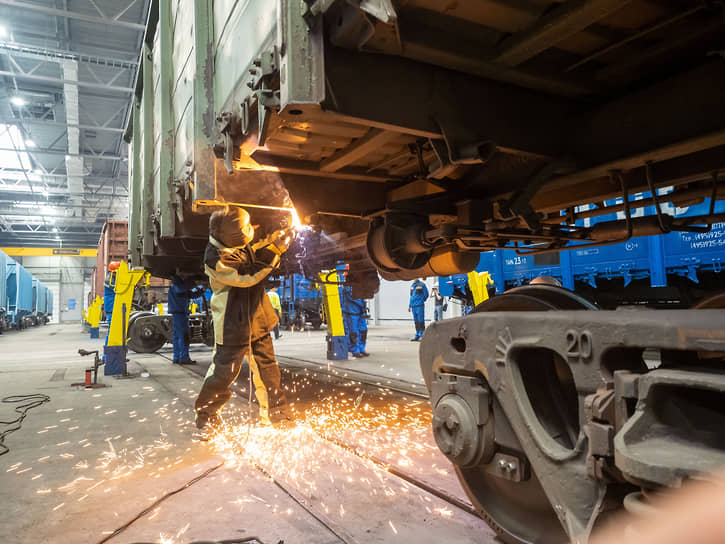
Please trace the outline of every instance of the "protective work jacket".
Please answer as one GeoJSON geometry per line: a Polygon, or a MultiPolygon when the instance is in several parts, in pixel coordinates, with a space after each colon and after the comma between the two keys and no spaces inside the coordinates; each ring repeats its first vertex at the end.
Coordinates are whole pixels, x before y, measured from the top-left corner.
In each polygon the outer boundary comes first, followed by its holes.
{"type": "Polygon", "coordinates": [[[108,273],[108,274],[104,283],[104,311],[108,314],[112,314],[115,300],[115,294],[116,274],[115,270],[108,273]]]}
{"type": "Polygon", "coordinates": [[[422,307],[428,298],[429,294],[428,289],[424,282],[417,280],[412,284],[410,291],[409,308],[414,309],[417,307],[422,307]]]}
{"type": "Polygon", "coordinates": [[[210,280],[210,285],[213,292],[211,299],[211,307],[214,326],[215,342],[219,345],[246,345],[270,333],[278,322],[278,318],[267,296],[262,282],[273,270],[279,262],[279,255],[265,248],[254,252],[249,245],[239,248],[227,248],[210,235],[204,258],[205,271],[210,280]]]}
{"type": "Polygon", "coordinates": [[[168,312],[172,314],[177,313],[188,314],[189,299],[198,296],[200,291],[191,280],[182,280],[175,277],[168,291],[168,312]]]}

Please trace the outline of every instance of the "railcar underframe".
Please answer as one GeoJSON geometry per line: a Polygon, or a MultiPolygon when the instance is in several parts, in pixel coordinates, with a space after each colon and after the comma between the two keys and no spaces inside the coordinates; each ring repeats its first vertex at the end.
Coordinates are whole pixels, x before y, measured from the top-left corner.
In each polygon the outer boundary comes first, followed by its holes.
{"type": "MultiPolygon", "coordinates": [[[[722,1],[676,3],[666,0],[473,1],[391,0],[261,0],[237,3],[167,1],[152,3],[128,135],[131,144],[130,250],[132,262],[167,277],[176,272],[200,273],[209,212],[225,204],[247,205],[255,222],[275,229],[293,205],[304,222],[325,233],[325,241],[295,251],[312,269],[346,258],[360,296],[372,296],[379,274],[388,280],[463,273],[475,268],[481,251],[512,246],[522,253],[557,251],[573,244],[596,246],[678,230],[704,232],[725,218],[713,212],[680,219],[665,213],[665,206],[722,200],[725,188],[719,172],[725,167],[725,110],[724,19],[722,1]],[[615,212],[620,218],[584,228],[579,220],[615,212]],[[655,216],[637,216],[636,209],[655,205],[655,216]],[[191,25],[191,41],[180,38],[186,30],[179,20],[191,25]]],[[[650,493],[702,474],[724,462],[725,444],[709,432],[723,423],[722,397],[723,299],[705,302],[709,310],[603,312],[567,291],[538,287],[503,294],[473,315],[431,327],[422,345],[421,365],[430,389],[438,443],[455,465],[475,504],[509,542],[556,542],[563,536],[586,539],[600,512],[644,501],[650,493]],[[662,460],[657,450],[678,443],[682,461],[662,460]],[[641,432],[649,424],[657,433],[641,432]]]]}

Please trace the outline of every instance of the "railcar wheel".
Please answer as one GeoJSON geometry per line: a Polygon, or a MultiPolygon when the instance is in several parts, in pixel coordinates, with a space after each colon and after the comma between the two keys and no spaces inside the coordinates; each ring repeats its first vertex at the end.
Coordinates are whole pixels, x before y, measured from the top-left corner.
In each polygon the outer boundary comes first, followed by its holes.
{"type": "Polygon", "coordinates": [[[137,312],[129,318],[127,347],[137,353],[153,353],[159,350],[166,342],[166,337],[153,327],[138,322],[140,318],[144,317],[153,316],[154,314],[150,312],[137,312]]]}
{"type": "Polygon", "coordinates": [[[691,309],[725,309],[725,292],[723,293],[718,293],[710,296],[696,303],[691,309]]]}
{"type": "MultiPolygon", "coordinates": [[[[560,542],[567,542],[567,536],[536,474],[532,471],[529,479],[521,481],[503,478],[491,472],[490,465],[482,465],[470,468],[455,467],[459,480],[474,505],[481,515],[507,544],[526,544],[560,542]]],[[[479,304],[473,312],[584,310],[597,310],[594,305],[570,291],[558,287],[538,285],[516,288],[479,304]]],[[[494,407],[497,417],[495,442],[498,450],[528,462],[523,449],[503,411],[494,407]]],[[[529,390],[529,397],[546,403],[546,399],[553,399],[562,393],[560,381],[547,379],[546,372],[540,374],[528,381],[535,390],[529,390]]],[[[576,405],[554,402],[546,409],[539,409],[537,415],[541,420],[547,418],[577,421],[576,405]],[[566,409],[570,413],[555,413],[566,409]]],[[[560,368],[553,360],[551,369],[558,373],[560,368]]],[[[541,421],[545,427],[547,422],[541,421]]]]}

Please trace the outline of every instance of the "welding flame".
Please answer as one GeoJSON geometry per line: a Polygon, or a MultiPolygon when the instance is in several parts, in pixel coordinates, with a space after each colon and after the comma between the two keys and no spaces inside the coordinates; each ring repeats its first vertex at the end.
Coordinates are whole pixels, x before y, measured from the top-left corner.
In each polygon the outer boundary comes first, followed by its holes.
{"type": "Polygon", "coordinates": [[[293,206],[292,208],[289,208],[290,213],[291,225],[292,228],[297,231],[298,230],[302,227],[302,223],[296,210],[293,206]]]}

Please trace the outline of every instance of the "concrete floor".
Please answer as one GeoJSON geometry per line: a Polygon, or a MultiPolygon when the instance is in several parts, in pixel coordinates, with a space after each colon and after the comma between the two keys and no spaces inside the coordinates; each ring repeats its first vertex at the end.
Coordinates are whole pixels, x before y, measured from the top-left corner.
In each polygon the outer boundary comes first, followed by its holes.
{"type": "MultiPolygon", "coordinates": [[[[41,541],[71,543],[100,542],[167,492],[180,488],[209,469],[225,463],[207,477],[171,497],[109,541],[113,543],[209,541],[257,536],[262,542],[472,542],[494,542],[492,531],[481,521],[327,441],[304,426],[285,432],[254,427],[246,434],[246,399],[236,396],[224,410],[231,432],[213,445],[192,440],[193,403],[202,379],[189,369],[169,364],[170,345],[155,355],[130,355],[129,370],[136,378],[101,377],[107,388],[88,390],[70,384],[81,381],[89,361],[77,355],[77,348],[101,349],[102,341],[88,339],[78,325],[50,325],[0,336],[0,396],[43,393],[52,400],[29,412],[20,430],[5,437],[10,452],[0,457],[0,542],[20,543],[41,541]]],[[[401,466],[419,463],[413,472],[429,475],[440,488],[457,486],[450,470],[416,420],[404,427],[384,426],[360,435],[354,427],[356,406],[330,406],[329,400],[307,410],[324,418],[349,417],[350,427],[337,422],[339,432],[356,436],[358,441],[401,466]],[[400,437],[410,430],[407,442],[400,437]]],[[[376,328],[370,332],[369,359],[335,363],[341,372],[363,371],[421,386],[417,366],[417,344],[409,343],[409,330],[376,328]]],[[[324,333],[312,333],[287,333],[275,344],[280,355],[325,363],[324,333]]],[[[192,355],[201,363],[210,360],[211,350],[198,346],[192,355]]],[[[14,418],[12,404],[0,404],[0,421],[14,418]]]]}

